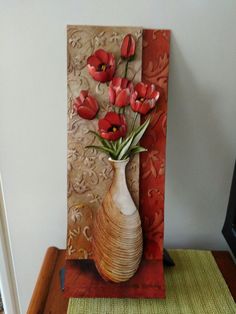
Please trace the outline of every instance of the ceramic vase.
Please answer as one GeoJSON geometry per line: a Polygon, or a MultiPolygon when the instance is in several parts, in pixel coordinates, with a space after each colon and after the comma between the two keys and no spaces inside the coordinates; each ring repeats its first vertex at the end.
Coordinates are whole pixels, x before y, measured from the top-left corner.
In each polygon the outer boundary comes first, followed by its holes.
{"type": "Polygon", "coordinates": [[[140,216],[128,189],[126,179],[125,169],[129,159],[118,161],[109,159],[113,167],[114,171],[113,180],[110,188],[104,199],[100,208],[97,213],[94,223],[93,232],[93,251],[96,267],[101,276],[106,280],[118,283],[126,281],[130,279],[134,275],[137,270],[141,260],[143,248],[143,240],[140,216]]]}

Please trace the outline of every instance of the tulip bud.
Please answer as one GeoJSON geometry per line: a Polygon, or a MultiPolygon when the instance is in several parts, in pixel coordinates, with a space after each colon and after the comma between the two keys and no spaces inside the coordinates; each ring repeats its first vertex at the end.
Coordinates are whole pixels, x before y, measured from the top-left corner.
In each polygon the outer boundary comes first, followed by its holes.
{"type": "Polygon", "coordinates": [[[128,59],[130,61],[134,58],[136,45],[134,37],[130,34],[127,34],[124,38],[122,42],[121,49],[121,57],[124,59],[128,59]]]}
{"type": "Polygon", "coordinates": [[[87,90],[82,90],[80,93],[79,97],[76,98],[74,103],[73,106],[75,112],[82,118],[89,120],[91,120],[95,118],[99,109],[98,103],[97,102],[95,98],[90,95],[89,94],[87,90]]]}
{"type": "Polygon", "coordinates": [[[109,99],[110,103],[119,107],[123,107],[128,105],[130,101],[130,96],[133,91],[133,85],[129,80],[125,78],[116,77],[111,80],[109,87],[109,99]]]}

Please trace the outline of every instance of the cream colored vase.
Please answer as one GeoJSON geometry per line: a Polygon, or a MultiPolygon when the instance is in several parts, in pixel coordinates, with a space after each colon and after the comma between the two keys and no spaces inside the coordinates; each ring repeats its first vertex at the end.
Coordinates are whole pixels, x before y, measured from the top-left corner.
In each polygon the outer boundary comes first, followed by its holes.
{"type": "Polygon", "coordinates": [[[121,282],[129,280],[134,275],[137,270],[142,257],[143,245],[143,241],[141,223],[139,213],[130,195],[126,182],[125,169],[129,159],[118,161],[109,159],[113,166],[114,170],[113,182],[108,192],[103,201],[102,205],[98,211],[94,224],[93,235],[93,248],[94,258],[97,269],[102,277],[106,280],[114,282],[121,282]]]}

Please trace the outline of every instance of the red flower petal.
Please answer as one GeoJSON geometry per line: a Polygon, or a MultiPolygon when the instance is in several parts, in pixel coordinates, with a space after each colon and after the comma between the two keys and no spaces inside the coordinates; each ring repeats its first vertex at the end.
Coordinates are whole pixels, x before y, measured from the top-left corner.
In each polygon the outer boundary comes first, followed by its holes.
{"type": "Polygon", "coordinates": [[[102,72],[104,71],[97,72],[95,68],[89,65],[88,64],[88,69],[90,74],[93,78],[95,80],[100,82],[104,82],[108,81],[113,77],[106,71],[102,72]]]}
{"type": "Polygon", "coordinates": [[[114,132],[100,132],[100,136],[105,139],[109,140],[114,141],[118,140],[121,136],[121,133],[118,131],[114,132]]]}
{"type": "Polygon", "coordinates": [[[109,95],[109,101],[112,105],[113,104],[115,103],[116,95],[115,90],[114,92],[112,85],[110,83],[109,87],[109,91],[108,89],[109,95]]]}
{"type": "Polygon", "coordinates": [[[155,85],[153,84],[149,84],[147,85],[146,98],[153,98],[151,96],[152,94],[155,90],[155,85]]]}
{"type": "Polygon", "coordinates": [[[107,74],[108,81],[112,80],[113,77],[115,72],[115,67],[113,66],[111,67],[107,70],[106,70],[105,74],[106,72],[107,74]]]}
{"type": "Polygon", "coordinates": [[[142,82],[138,83],[137,84],[135,87],[135,92],[136,90],[138,94],[138,98],[144,98],[146,95],[147,89],[147,85],[142,82]]]}
{"type": "Polygon", "coordinates": [[[88,95],[88,90],[82,90],[80,93],[79,97],[81,101],[82,103],[88,95]]]}
{"type": "Polygon", "coordinates": [[[120,133],[121,137],[125,137],[127,129],[126,127],[122,126],[120,129],[120,133]]]}
{"type": "Polygon", "coordinates": [[[105,117],[106,120],[110,122],[110,124],[119,125],[121,124],[120,119],[120,115],[116,114],[118,113],[112,112],[108,112],[105,117]]]}
{"type": "Polygon", "coordinates": [[[140,112],[140,107],[141,109],[142,103],[139,101],[134,101],[132,102],[131,103],[131,107],[134,112],[140,112]]]}
{"type": "Polygon", "coordinates": [[[108,60],[107,64],[108,64],[113,67],[115,66],[115,58],[113,54],[112,53],[108,53],[108,60]]]}
{"type": "Polygon", "coordinates": [[[128,35],[126,35],[123,40],[121,48],[121,56],[123,57],[127,57],[128,55],[128,51],[129,39],[128,35]]]}
{"type": "Polygon", "coordinates": [[[134,55],[135,53],[136,44],[134,39],[132,35],[130,38],[131,40],[129,50],[129,55],[130,57],[134,55]]]}
{"type": "Polygon", "coordinates": [[[89,65],[95,67],[96,70],[97,68],[101,63],[100,59],[95,56],[96,55],[91,55],[87,60],[87,65],[89,65]]]}
{"type": "Polygon", "coordinates": [[[109,52],[108,54],[105,50],[101,49],[99,49],[95,52],[95,56],[100,60],[100,63],[108,64],[109,62],[109,52]]]}
{"type": "Polygon", "coordinates": [[[122,137],[124,137],[126,135],[127,129],[127,125],[125,115],[121,115],[120,117],[121,123],[122,125],[120,129],[122,137]]]}
{"type": "Polygon", "coordinates": [[[147,105],[151,108],[149,109],[153,109],[154,108],[156,103],[155,99],[146,99],[143,103],[143,105],[147,105]]]}
{"type": "Polygon", "coordinates": [[[121,49],[121,56],[124,58],[129,58],[133,56],[134,56],[135,52],[135,45],[136,47],[135,41],[132,35],[131,34],[127,34],[124,38],[122,42],[121,49]]]}
{"type": "Polygon", "coordinates": [[[76,98],[73,105],[76,110],[77,108],[78,107],[81,105],[82,105],[82,100],[81,102],[80,96],[76,98]]]}
{"type": "Polygon", "coordinates": [[[155,105],[155,104],[154,102],[154,106],[149,105],[152,104],[148,101],[145,101],[140,108],[140,113],[144,115],[148,113],[155,105]]]}
{"type": "Polygon", "coordinates": [[[118,77],[114,77],[111,82],[112,86],[116,88],[116,87],[120,87],[122,82],[122,78],[118,77]]]}
{"type": "Polygon", "coordinates": [[[121,84],[120,85],[122,89],[126,88],[129,82],[129,80],[125,78],[124,77],[121,81],[121,84]]]}
{"type": "Polygon", "coordinates": [[[123,89],[118,95],[116,98],[115,103],[116,106],[123,107],[128,105],[130,100],[130,93],[129,89],[123,89]]]}
{"type": "Polygon", "coordinates": [[[131,95],[131,101],[135,101],[137,98],[138,94],[135,90],[131,95]]]}
{"type": "Polygon", "coordinates": [[[156,102],[158,100],[160,96],[160,92],[155,90],[151,95],[152,96],[149,98],[155,99],[156,102]]]}
{"type": "Polygon", "coordinates": [[[115,132],[114,132],[112,136],[112,140],[115,141],[119,139],[119,138],[123,136],[120,130],[115,132]]]}
{"type": "Polygon", "coordinates": [[[95,117],[96,113],[94,116],[94,112],[95,111],[91,110],[92,109],[86,106],[82,105],[77,108],[77,112],[79,116],[85,119],[91,120],[95,117]]]}
{"type": "Polygon", "coordinates": [[[133,94],[134,88],[133,83],[130,81],[128,81],[127,88],[129,88],[131,94],[132,92],[133,94]]]}
{"type": "Polygon", "coordinates": [[[146,106],[144,105],[141,110],[140,114],[142,115],[146,115],[151,109],[150,106],[149,108],[147,104],[146,106]]]}
{"type": "Polygon", "coordinates": [[[105,132],[111,127],[111,123],[107,120],[104,118],[105,119],[100,119],[98,122],[98,126],[100,131],[105,131],[105,132]]]}
{"type": "Polygon", "coordinates": [[[85,99],[84,104],[85,105],[86,105],[94,111],[95,115],[96,115],[99,108],[98,104],[96,100],[96,99],[91,96],[89,96],[85,99]]]}

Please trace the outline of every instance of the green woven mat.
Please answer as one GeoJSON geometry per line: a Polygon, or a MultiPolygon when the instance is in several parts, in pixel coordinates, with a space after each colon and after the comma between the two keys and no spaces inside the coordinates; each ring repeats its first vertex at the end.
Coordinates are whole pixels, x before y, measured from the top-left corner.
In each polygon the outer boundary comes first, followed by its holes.
{"type": "Polygon", "coordinates": [[[182,250],[169,250],[176,264],[174,268],[165,269],[166,287],[166,300],[156,299],[70,299],[67,314],[160,314],[209,314],[236,314],[236,305],[220,272],[210,251],[182,250]]]}

